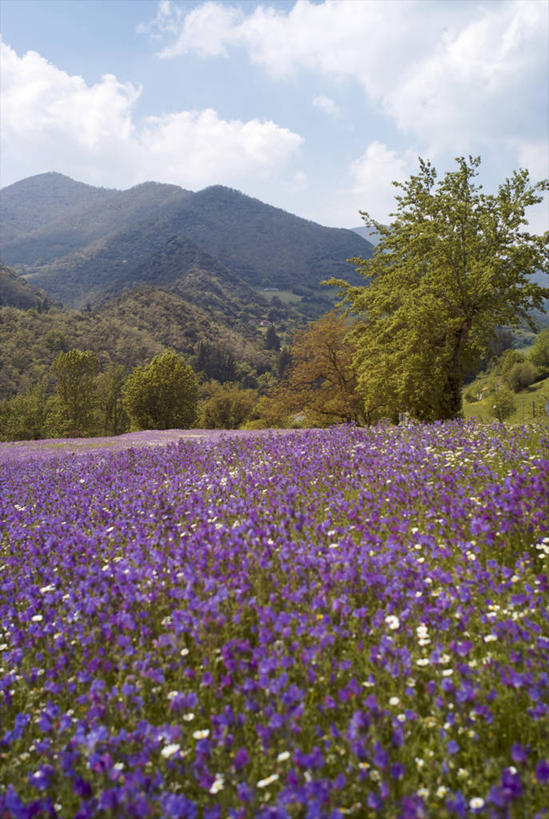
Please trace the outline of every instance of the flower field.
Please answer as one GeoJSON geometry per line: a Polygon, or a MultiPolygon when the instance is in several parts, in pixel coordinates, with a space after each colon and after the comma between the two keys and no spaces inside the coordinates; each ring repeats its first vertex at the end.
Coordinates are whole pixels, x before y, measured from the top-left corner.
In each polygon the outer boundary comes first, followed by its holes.
{"type": "Polygon", "coordinates": [[[224,437],[117,451],[6,460],[0,469],[0,817],[208,817],[463,817],[549,817],[549,439],[542,429],[447,423],[362,429],[347,427],[275,435],[224,437]]]}

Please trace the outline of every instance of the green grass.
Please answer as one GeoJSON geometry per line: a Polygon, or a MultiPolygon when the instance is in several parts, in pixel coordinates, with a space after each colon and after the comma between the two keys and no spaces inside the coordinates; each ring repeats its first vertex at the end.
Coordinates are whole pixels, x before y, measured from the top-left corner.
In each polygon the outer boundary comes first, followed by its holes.
{"type": "Polygon", "coordinates": [[[274,296],[278,297],[283,304],[292,304],[301,303],[302,297],[294,293],[290,290],[272,290],[259,288],[258,292],[266,298],[271,300],[274,296]]]}
{"type": "MultiPolygon", "coordinates": [[[[515,394],[516,410],[506,421],[513,423],[528,423],[535,419],[542,420],[549,425],[549,416],[544,413],[544,402],[549,399],[549,377],[515,394]]],[[[492,420],[490,413],[491,398],[489,394],[483,400],[471,403],[464,400],[463,405],[465,418],[477,418],[481,420],[492,420]]]]}

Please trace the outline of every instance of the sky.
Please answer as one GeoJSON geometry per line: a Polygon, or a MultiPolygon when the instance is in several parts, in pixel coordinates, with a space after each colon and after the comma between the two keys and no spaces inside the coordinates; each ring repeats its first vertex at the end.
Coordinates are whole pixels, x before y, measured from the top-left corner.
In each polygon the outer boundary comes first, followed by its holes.
{"type": "MultiPolygon", "coordinates": [[[[360,209],[385,224],[394,210],[395,181],[403,181],[418,170],[418,157],[432,161],[440,176],[455,168],[456,156],[481,155],[480,180],[489,193],[519,168],[527,168],[534,182],[549,176],[549,2],[539,0],[243,0],[0,0],[1,62],[0,183],[2,187],[34,174],[56,171],[92,185],[124,189],[148,180],[175,184],[194,191],[216,184],[226,185],[308,219],[338,228],[361,225],[360,209]]],[[[528,212],[532,231],[549,228],[548,199],[528,212]]]]}

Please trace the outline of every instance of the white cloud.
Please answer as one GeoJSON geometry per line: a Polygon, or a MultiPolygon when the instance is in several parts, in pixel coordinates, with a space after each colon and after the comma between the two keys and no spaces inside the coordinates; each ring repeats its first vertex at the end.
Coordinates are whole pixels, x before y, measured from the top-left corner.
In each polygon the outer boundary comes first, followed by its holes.
{"type": "Polygon", "coordinates": [[[466,25],[446,32],[433,51],[408,70],[392,93],[385,96],[383,105],[402,129],[428,139],[437,146],[450,147],[459,143],[465,150],[469,145],[536,132],[546,134],[545,106],[543,101],[547,91],[547,6],[543,3],[521,0],[488,4],[466,25]]]}
{"type": "Polygon", "coordinates": [[[104,75],[99,82],[89,87],[81,76],[71,76],[57,68],[34,51],[29,51],[21,58],[7,45],[0,43],[2,68],[2,133],[22,137],[35,135],[42,132],[43,136],[65,134],[66,138],[86,149],[95,150],[104,140],[128,139],[132,134],[131,108],[141,92],[140,88],[130,83],[123,84],[110,74],[104,75]]]}
{"type": "Polygon", "coordinates": [[[384,224],[390,221],[389,214],[395,211],[395,196],[398,192],[392,183],[406,181],[412,173],[417,172],[418,155],[411,151],[399,153],[377,140],[370,143],[359,157],[350,163],[346,180],[342,180],[344,184],[333,195],[327,203],[318,201],[316,211],[309,217],[324,224],[337,225],[344,227],[355,227],[361,224],[360,211],[368,212],[371,217],[384,224]]]}
{"type": "Polygon", "coordinates": [[[283,77],[300,70],[359,81],[370,100],[405,133],[429,148],[428,154],[435,160],[439,152],[449,151],[455,154],[478,152],[498,139],[546,138],[547,52],[548,5],[538,0],[495,0],[486,4],[467,2],[433,2],[429,0],[367,0],[325,0],[321,3],[299,0],[287,11],[265,6],[255,7],[247,14],[225,2],[206,2],[184,15],[184,7],[170,2],[172,22],[180,15],[177,33],[161,53],[165,57],[191,52],[224,56],[232,46],[247,49],[250,60],[275,76],[283,77]]]}
{"type": "Polygon", "coordinates": [[[269,121],[251,120],[247,122],[221,120],[213,109],[207,109],[199,112],[187,111],[161,117],[149,117],[140,136],[140,144],[150,155],[150,164],[154,166],[155,180],[173,182],[183,180],[187,186],[196,187],[215,182],[232,183],[254,172],[268,176],[285,162],[303,140],[300,136],[269,121]]]}
{"type": "Polygon", "coordinates": [[[406,181],[412,172],[417,171],[417,156],[410,151],[400,155],[379,141],[374,141],[366,149],[360,157],[351,164],[350,171],[351,178],[350,195],[352,199],[357,205],[357,210],[367,210],[373,218],[383,223],[389,222],[389,214],[395,210],[395,196],[398,192],[392,183],[406,181]]]}
{"type": "Polygon", "coordinates": [[[169,58],[192,51],[204,56],[217,56],[226,54],[225,43],[233,40],[233,32],[242,19],[242,13],[236,8],[209,1],[185,14],[182,8],[169,0],[160,0],[155,19],[147,23],[143,23],[138,26],[138,32],[148,34],[155,40],[159,40],[169,35],[175,36],[174,42],[160,51],[159,56],[163,58],[169,58]]]}
{"type": "Polygon", "coordinates": [[[313,99],[312,103],[313,107],[317,108],[332,117],[337,118],[341,115],[341,111],[338,105],[330,98],[326,96],[318,96],[313,99]]]}
{"type": "Polygon", "coordinates": [[[47,170],[57,170],[94,184],[129,186],[150,178],[189,187],[220,183],[242,187],[248,179],[267,178],[281,169],[304,141],[301,136],[272,122],[253,119],[246,122],[221,119],[214,110],[184,111],[160,117],[148,117],[140,128],[135,127],[132,108],[142,91],[131,83],[122,83],[112,75],[105,75],[95,85],[87,85],[83,78],[66,74],[33,51],[20,57],[7,45],[0,42],[3,86],[0,135],[2,143],[4,162],[10,161],[9,171],[4,164],[3,185],[29,175],[47,170]]]}

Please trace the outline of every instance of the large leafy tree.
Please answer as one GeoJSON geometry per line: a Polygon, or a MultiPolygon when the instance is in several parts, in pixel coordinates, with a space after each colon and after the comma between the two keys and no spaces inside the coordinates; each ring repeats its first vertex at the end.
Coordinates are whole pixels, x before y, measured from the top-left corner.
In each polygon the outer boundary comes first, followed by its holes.
{"type": "Polygon", "coordinates": [[[356,346],[355,365],[367,415],[394,416],[405,410],[421,420],[450,419],[461,414],[461,389],[465,375],[480,362],[498,326],[530,321],[528,313],[533,308],[543,309],[543,300],[549,292],[532,281],[530,275],[538,269],[548,273],[547,234],[538,237],[527,232],[526,208],[540,202],[549,182],[531,183],[527,170],[516,171],[494,194],[486,194],[476,180],[480,158],[457,158],[457,168],[438,180],[435,168],[427,161],[420,160],[418,173],[403,183],[393,183],[400,189],[390,226],[380,225],[366,213],[361,214],[367,225],[377,229],[381,238],[372,259],[351,259],[369,283],[356,287],[337,279],[329,282],[340,287],[344,302],[360,319],[350,336],[356,346]]]}
{"type": "Polygon", "coordinates": [[[169,350],[154,357],[147,367],[134,369],[125,382],[122,393],[124,407],[130,418],[133,428],[142,429],[188,428],[195,422],[198,393],[198,383],[195,373],[182,357],[169,350]]]}
{"type": "Polygon", "coordinates": [[[96,387],[95,380],[100,368],[100,362],[95,353],[89,350],[72,349],[66,352],[60,352],[52,364],[52,371],[57,380],[57,393],[59,417],[56,422],[62,431],[77,435],[90,434],[93,422],[93,413],[96,397],[96,387]]]}

